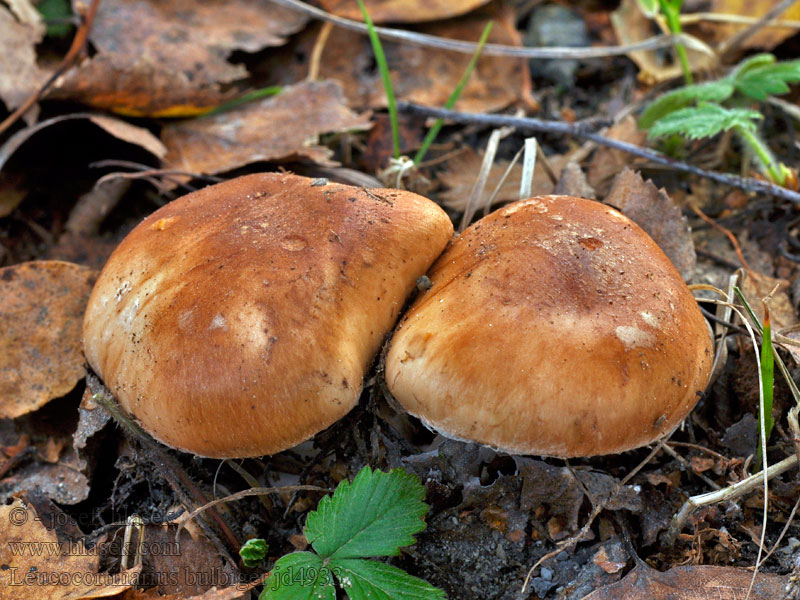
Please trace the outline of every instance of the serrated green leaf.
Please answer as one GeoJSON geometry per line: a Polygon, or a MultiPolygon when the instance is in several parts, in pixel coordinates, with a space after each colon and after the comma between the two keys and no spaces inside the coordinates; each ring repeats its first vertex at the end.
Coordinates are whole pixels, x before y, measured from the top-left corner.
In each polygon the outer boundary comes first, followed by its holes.
{"type": "Polygon", "coordinates": [[[767,63],[744,70],[739,71],[733,81],[736,91],[756,100],[763,101],[769,96],[784,94],[790,91],[789,84],[800,81],[800,60],[795,60],[775,63],[767,63]]]}
{"type": "Polygon", "coordinates": [[[738,63],[733,70],[729,73],[728,78],[735,79],[750,70],[775,63],[776,59],[774,55],[767,53],[762,53],[747,58],[738,63]]]}
{"type": "Polygon", "coordinates": [[[349,558],[397,555],[400,548],[415,543],[413,535],[425,529],[423,518],[429,507],[423,501],[425,491],[416,476],[398,468],[387,473],[364,467],[358,474],[352,483],[345,481],[339,484],[333,495],[324,497],[320,502],[316,511],[309,513],[306,523],[305,534],[312,546],[322,557],[349,558]]]}
{"type": "Polygon", "coordinates": [[[643,129],[650,129],[658,121],[670,114],[694,103],[704,101],[721,102],[729,98],[734,93],[734,87],[732,82],[725,79],[681,87],[662,95],[652,102],[642,114],[639,120],[639,127],[643,129]]]}
{"type": "Polygon", "coordinates": [[[692,139],[699,139],[712,136],[730,129],[741,128],[747,131],[755,131],[756,125],[754,121],[763,118],[759,112],[745,109],[728,109],[716,104],[708,103],[703,103],[698,106],[685,108],[670,114],[657,121],[650,129],[649,137],[653,138],[676,134],[692,139]]]}
{"type": "Polygon", "coordinates": [[[239,553],[245,566],[251,568],[257,566],[264,561],[268,549],[268,545],[264,539],[250,539],[240,548],[239,553]]]}
{"type": "Polygon", "coordinates": [[[357,559],[331,560],[330,565],[336,575],[340,585],[345,591],[350,600],[443,600],[447,597],[443,591],[433,586],[427,582],[390,565],[373,561],[357,559]]]}
{"type": "Polygon", "coordinates": [[[333,576],[330,567],[323,564],[322,558],[312,552],[295,552],[282,557],[275,564],[264,584],[264,589],[260,595],[258,600],[336,600],[336,592],[333,576]]]}

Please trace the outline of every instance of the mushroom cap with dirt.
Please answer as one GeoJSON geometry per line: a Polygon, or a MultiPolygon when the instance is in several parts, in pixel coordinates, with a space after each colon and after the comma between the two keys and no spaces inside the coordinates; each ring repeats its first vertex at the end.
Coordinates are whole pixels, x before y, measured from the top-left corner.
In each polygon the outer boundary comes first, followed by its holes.
{"type": "Polygon", "coordinates": [[[86,311],[83,333],[85,357],[123,407],[144,429],[169,446],[208,457],[247,457],[274,453],[301,443],[347,414],[358,401],[363,377],[413,287],[452,237],[452,226],[446,214],[431,201],[411,193],[388,189],[367,190],[276,172],[242,177],[191,193],[162,207],[139,224],[114,251],[97,281],[86,311]]]}
{"type": "Polygon", "coordinates": [[[512,453],[564,457],[611,454],[646,445],[673,431],[694,407],[708,382],[714,357],[708,326],[686,284],[656,243],[632,221],[614,209],[594,201],[566,196],[545,196],[513,203],[473,224],[437,259],[428,274],[433,286],[415,301],[396,329],[385,362],[386,383],[397,402],[431,428],[451,438],[474,441],[512,453]]]}

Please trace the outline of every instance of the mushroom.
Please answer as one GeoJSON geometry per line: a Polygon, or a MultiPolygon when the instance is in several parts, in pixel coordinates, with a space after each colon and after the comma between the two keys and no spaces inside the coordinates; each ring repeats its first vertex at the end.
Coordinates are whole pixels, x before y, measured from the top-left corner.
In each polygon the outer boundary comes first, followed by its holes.
{"type": "Polygon", "coordinates": [[[690,291],[666,256],[645,232],[616,210],[594,201],[566,196],[542,196],[514,203],[473,224],[442,254],[427,274],[433,286],[415,301],[395,331],[385,362],[386,384],[398,403],[428,426],[453,439],[474,441],[512,453],[570,458],[616,453],[651,443],[674,430],[696,404],[709,379],[713,356],[709,329],[690,291]]]}
{"type": "Polygon", "coordinates": [[[115,250],[99,277],[90,298],[83,327],[84,350],[87,360],[126,411],[157,439],[170,446],[207,457],[247,457],[274,453],[302,442],[341,418],[357,403],[365,373],[415,284],[452,237],[453,228],[446,214],[432,202],[413,193],[387,189],[367,190],[286,174],[258,174],[238,178],[184,196],[159,209],[137,226],[115,250]]]}

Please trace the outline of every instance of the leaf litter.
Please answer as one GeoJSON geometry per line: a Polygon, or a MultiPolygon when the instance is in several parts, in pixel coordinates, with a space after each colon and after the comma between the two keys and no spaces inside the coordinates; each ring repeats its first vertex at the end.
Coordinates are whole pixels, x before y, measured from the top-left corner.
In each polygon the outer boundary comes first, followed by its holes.
{"type": "MultiPolygon", "coordinates": [[[[237,489],[250,480],[315,483],[327,488],[367,464],[405,467],[419,475],[432,508],[417,545],[392,561],[432,580],[458,598],[514,598],[530,565],[564,543],[564,550],[538,567],[531,580],[535,598],[617,597],[649,597],[740,590],[750,571],[695,563],[752,565],[750,536],[759,534],[760,497],[699,511],[675,546],[666,548],[658,540],[686,496],[744,477],[752,425],[752,389],[728,373],[723,374],[677,436],[676,457],[661,452],[637,476],[621,485],[629,467],[644,455],[578,461],[567,466],[547,460],[515,459],[464,443],[436,440],[408,418],[381,407],[369,383],[370,403],[304,447],[261,461],[243,461],[239,470],[211,461],[181,459],[180,469],[210,499],[220,486],[237,489]],[[632,565],[614,516],[628,516],[640,528],[637,541],[660,572],[632,565]]],[[[114,136],[150,151],[151,163],[139,169],[182,171],[181,182],[193,186],[190,173],[224,173],[251,165],[311,169],[352,161],[347,151],[361,153],[359,132],[370,127],[372,115],[355,111],[380,108],[384,101],[365,38],[334,27],[318,61],[316,74],[323,82],[305,82],[320,30],[294,11],[283,20],[274,4],[239,1],[220,12],[217,2],[142,3],[140,12],[130,3],[107,0],[92,32],[93,51],[50,96],[131,115],[192,117],[208,110],[250,88],[278,82],[289,86],[278,96],[244,104],[204,118],[125,121],[104,116],[90,120],[114,136]]],[[[152,515],[154,507],[167,512],[185,502],[162,475],[148,449],[122,439],[87,389],[79,406],[78,389],[53,392],[25,408],[36,412],[0,421],[0,495],[40,494],[68,507],[94,493],[93,516],[80,526],[97,532],[119,518],[118,509],[152,515]],[[42,428],[52,421],[63,421],[60,432],[42,428]]],[[[561,189],[578,189],[586,179],[600,198],[623,209],[648,230],[685,273],[691,274],[692,241],[679,205],[694,200],[658,171],[648,170],[645,178],[621,169],[631,163],[630,156],[602,148],[564,170],[561,189]]],[[[299,533],[307,513],[320,498],[314,492],[287,493],[225,506],[224,514],[242,538],[266,531],[277,554],[306,546],[299,533]]],[[[467,55],[438,56],[441,51],[386,43],[400,98],[436,106],[452,89],[467,55]]],[[[495,6],[475,11],[469,2],[451,4],[446,10],[474,12],[441,23],[411,0],[403,4],[372,5],[379,20],[437,20],[414,29],[466,40],[475,39],[489,15],[501,21],[493,41],[515,46],[521,38],[513,12],[495,6]],[[400,5],[407,14],[391,14],[400,5]]],[[[520,104],[529,74],[523,60],[484,57],[459,106],[466,111],[489,111],[520,104]]],[[[440,188],[436,197],[455,214],[460,211],[482,159],[469,146],[480,147],[481,131],[459,127],[446,144],[463,152],[431,169],[440,188]]],[[[152,575],[185,567],[207,574],[233,568],[221,560],[212,532],[195,529],[180,560],[144,561],[143,571],[152,575]]],[[[217,587],[212,577],[193,590],[164,587],[122,592],[122,598],[169,597],[238,598],[242,590],[217,587]]],[[[769,254],[754,266],[758,289],[745,291],[755,308],[768,276],[787,281],[796,279],[795,268],[769,254]]],[[[786,480],[770,487],[775,524],[785,521],[798,490],[786,480]]],[[[547,91],[542,110],[586,117],[587,107],[547,91]]],[[[106,227],[86,229],[86,242],[132,226],[123,206],[106,227]]],[[[557,171],[575,149],[545,138],[542,151],[557,171]]],[[[30,201],[12,194],[5,223],[38,214],[30,201]]],[[[785,317],[786,328],[797,322],[791,295],[780,289],[773,317],[785,317]]],[[[788,541],[767,567],[778,572],[792,571],[796,553],[788,541]]],[[[644,144],[632,118],[609,130],[609,137],[644,144]]],[[[498,205],[517,198],[521,174],[515,166],[495,201],[498,205]]],[[[669,62],[665,53],[650,53],[642,68],[662,77],[669,62]]],[[[610,22],[594,14],[592,31],[606,41],[615,39],[610,22]]],[[[138,205],[153,202],[155,194],[137,182],[128,197],[138,205]]],[[[755,591],[775,593],[787,577],[763,576],[755,591]]],[[[171,537],[157,537],[163,526],[152,519],[145,527],[147,539],[164,545],[171,537]]],[[[533,191],[549,192],[554,186],[537,165],[533,191]]],[[[718,258],[718,247],[702,245],[701,268],[718,258]]],[[[3,149],[8,157],[36,133],[29,130],[3,149]]],[[[86,568],[102,574],[121,557],[112,555],[86,568]]],[[[508,165],[507,154],[492,167],[490,178],[496,184],[508,165]]],[[[702,208],[718,218],[716,188],[702,208]]],[[[789,448],[786,438],[773,439],[775,457],[789,448]]],[[[762,242],[739,236],[747,255],[762,242]]],[[[30,53],[35,46],[27,33],[18,51],[30,53]]],[[[732,209],[733,213],[761,200],[750,196],[732,209]]],[[[744,353],[728,369],[744,370],[744,353]]],[[[80,505],[69,514],[82,517],[87,505],[80,505]]]]}

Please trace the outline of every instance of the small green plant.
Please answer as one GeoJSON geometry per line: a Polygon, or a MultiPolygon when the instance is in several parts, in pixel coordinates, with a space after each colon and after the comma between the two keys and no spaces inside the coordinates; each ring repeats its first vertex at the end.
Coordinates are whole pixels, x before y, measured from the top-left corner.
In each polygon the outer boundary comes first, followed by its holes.
{"type": "MultiPolygon", "coordinates": [[[[423,519],[429,508],[424,502],[424,488],[415,476],[397,468],[388,473],[364,467],[352,482],[343,481],[337,487],[333,495],[324,497],[307,518],[304,533],[314,552],[305,551],[288,554],[278,560],[271,571],[259,600],[309,600],[313,598],[332,600],[336,599],[336,582],[351,600],[365,600],[370,597],[388,600],[440,600],[446,597],[443,591],[391,565],[365,558],[399,555],[401,548],[415,543],[414,536],[426,527],[423,519]]],[[[258,559],[259,553],[251,539],[240,552],[244,559],[245,547],[251,559],[258,559]]]]}
{"type": "MultiPolygon", "coordinates": [[[[389,69],[379,36],[364,4],[363,0],[357,0],[358,4],[367,27],[370,40],[386,95],[392,134],[394,159],[398,161],[401,157],[401,151],[399,143],[399,130],[397,106],[389,69]]],[[[462,77],[444,105],[445,109],[451,109],[459,98],[476,65],[481,52],[487,41],[493,25],[493,21],[489,21],[485,26],[475,51],[462,77]]],[[[434,141],[443,124],[443,119],[438,119],[430,129],[413,160],[413,166],[419,166],[431,145],[434,141]]]]}
{"type": "Polygon", "coordinates": [[[758,319],[749,303],[739,287],[734,285],[734,292],[742,303],[746,312],[755,328],[761,335],[760,367],[761,397],[762,401],[759,407],[759,424],[760,438],[756,454],[756,459],[752,465],[757,469],[761,464],[763,455],[762,450],[766,445],[774,425],[772,413],[774,393],[774,377],[775,351],[772,341],[771,321],[769,307],[769,297],[762,300],[764,315],[763,323],[758,319]]]}
{"type": "Polygon", "coordinates": [[[789,83],[800,82],[800,60],[777,62],[772,54],[760,54],[744,60],[729,75],[714,81],[684,86],[664,94],[651,103],[640,117],[639,126],[649,131],[650,138],[678,135],[688,139],[707,138],[728,130],[735,132],[756,158],[759,168],[768,179],[779,185],[793,185],[797,176],[785,165],[776,159],[769,148],[758,134],[757,122],[764,117],[760,112],[746,107],[745,103],[749,101],[765,101],[768,96],[783,94],[789,91],[789,83]]]}
{"type": "MultiPolygon", "coordinates": [[[[682,33],[682,27],[680,21],[680,12],[683,4],[683,0],[638,0],[642,10],[647,16],[652,18],[660,11],[666,22],[668,30],[673,34],[677,35],[682,33]]],[[[687,52],[685,46],[681,43],[676,43],[675,48],[683,73],[686,86],[693,83],[692,74],[687,52]]]]}
{"type": "Polygon", "coordinates": [[[245,567],[252,568],[256,567],[263,563],[266,557],[268,549],[268,545],[264,539],[249,539],[242,547],[239,552],[240,556],[245,567]]]}

